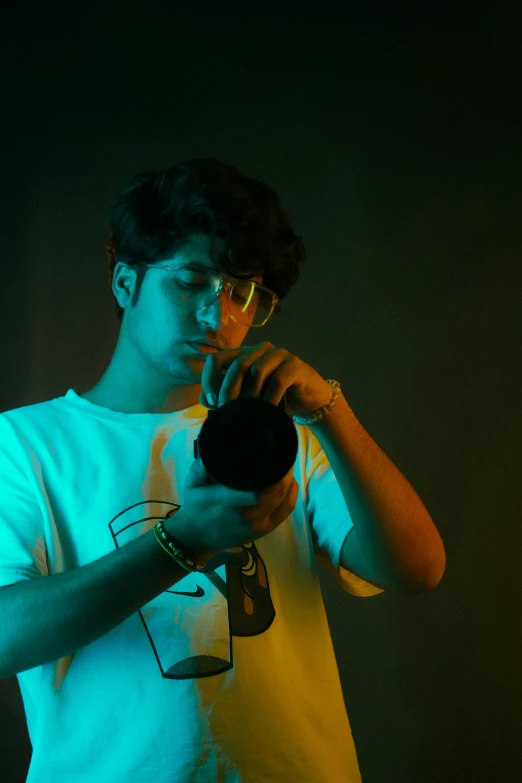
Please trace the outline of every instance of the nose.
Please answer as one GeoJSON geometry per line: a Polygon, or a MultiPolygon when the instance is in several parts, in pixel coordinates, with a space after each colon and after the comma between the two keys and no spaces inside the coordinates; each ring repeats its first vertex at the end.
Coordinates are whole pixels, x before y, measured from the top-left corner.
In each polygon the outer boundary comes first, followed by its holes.
{"type": "Polygon", "coordinates": [[[228,287],[224,289],[214,298],[212,302],[203,309],[204,317],[206,322],[212,325],[212,330],[217,330],[227,325],[231,314],[231,305],[228,287]]]}

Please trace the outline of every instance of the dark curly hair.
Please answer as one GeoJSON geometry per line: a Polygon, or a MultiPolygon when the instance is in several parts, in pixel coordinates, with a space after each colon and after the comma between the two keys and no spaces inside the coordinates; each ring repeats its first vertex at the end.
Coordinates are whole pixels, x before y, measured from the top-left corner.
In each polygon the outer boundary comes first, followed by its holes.
{"type": "MultiPolygon", "coordinates": [[[[138,302],[142,284],[149,264],[171,257],[196,233],[212,236],[212,249],[215,236],[225,239],[218,262],[228,275],[240,278],[263,274],[263,284],[275,292],[280,300],[284,299],[299,278],[299,265],[307,259],[304,244],[292,229],[292,215],[283,209],[278,194],[263,182],[242,175],[237,168],[213,158],[205,159],[199,158],[185,161],[158,171],[151,171],[136,175],[126,182],[112,204],[109,212],[110,232],[106,249],[111,290],[115,265],[119,260],[137,268],[136,285],[131,306],[138,302]]],[[[115,312],[121,323],[123,312],[115,297],[115,312]]],[[[282,307],[277,303],[274,312],[279,313],[282,307]]]]}

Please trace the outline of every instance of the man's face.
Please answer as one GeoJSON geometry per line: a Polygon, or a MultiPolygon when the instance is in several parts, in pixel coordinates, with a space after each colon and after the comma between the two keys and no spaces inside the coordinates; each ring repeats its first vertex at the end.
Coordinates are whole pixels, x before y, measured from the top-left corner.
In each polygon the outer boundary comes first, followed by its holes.
{"type": "MultiPolygon", "coordinates": [[[[166,292],[170,273],[149,268],[145,276],[137,305],[131,307],[134,273],[122,264],[115,271],[113,289],[124,312],[117,351],[119,364],[124,365],[124,377],[150,389],[153,397],[155,388],[169,394],[168,388],[199,384],[206,356],[195,353],[187,341],[217,340],[226,351],[241,346],[250,327],[239,324],[230,318],[229,295],[224,289],[210,306],[202,309],[169,299],[166,292]]],[[[195,263],[219,272],[219,267],[211,258],[212,237],[197,234],[174,257],[157,263],[153,267],[182,265],[186,263],[195,263]]],[[[215,259],[223,239],[215,238],[215,259]]],[[[193,389],[190,399],[196,394],[196,403],[200,390],[193,389]]],[[[262,284],[263,278],[258,276],[251,279],[262,284]]]]}

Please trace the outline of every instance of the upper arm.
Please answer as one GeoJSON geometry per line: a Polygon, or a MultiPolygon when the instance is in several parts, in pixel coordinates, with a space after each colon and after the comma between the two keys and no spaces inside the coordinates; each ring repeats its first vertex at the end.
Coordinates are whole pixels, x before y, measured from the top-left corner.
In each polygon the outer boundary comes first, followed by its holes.
{"type": "Polygon", "coordinates": [[[348,534],[344,542],[341,553],[340,565],[367,582],[388,591],[404,594],[412,594],[420,591],[404,587],[400,587],[395,583],[377,571],[368,561],[362,550],[358,537],[353,527],[348,534]]]}
{"type": "Polygon", "coordinates": [[[345,568],[360,578],[376,586],[386,590],[388,587],[376,572],[368,563],[362,552],[356,532],[353,527],[349,532],[343,544],[341,554],[340,564],[345,568]]]}
{"type": "Polygon", "coordinates": [[[2,591],[13,586],[14,586],[19,583],[15,583],[11,584],[3,586],[0,587],[0,602],[1,604],[2,592],[2,591]]]}

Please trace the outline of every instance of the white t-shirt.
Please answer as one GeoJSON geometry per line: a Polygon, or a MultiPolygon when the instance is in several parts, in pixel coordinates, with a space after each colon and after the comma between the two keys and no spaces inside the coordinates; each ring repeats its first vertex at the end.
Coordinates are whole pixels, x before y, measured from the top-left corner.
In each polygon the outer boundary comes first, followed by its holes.
{"type": "MultiPolygon", "coordinates": [[[[296,424],[299,445],[294,470],[299,492],[295,509],[272,533],[245,546],[239,555],[209,574],[188,574],[104,636],[68,657],[18,673],[33,752],[27,783],[253,783],[304,781],[311,783],[359,783],[361,779],[345,706],[317,570],[318,561],[335,573],[343,590],[358,597],[384,592],[339,566],[342,546],[353,522],[327,457],[310,428],[296,424]]],[[[69,389],[66,396],[0,413],[0,586],[51,575],[86,565],[145,532],[183,504],[185,478],[194,456],[194,444],[208,411],[199,404],[177,412],[161,414],[123,414],[93,404],[69,389]]]]}

